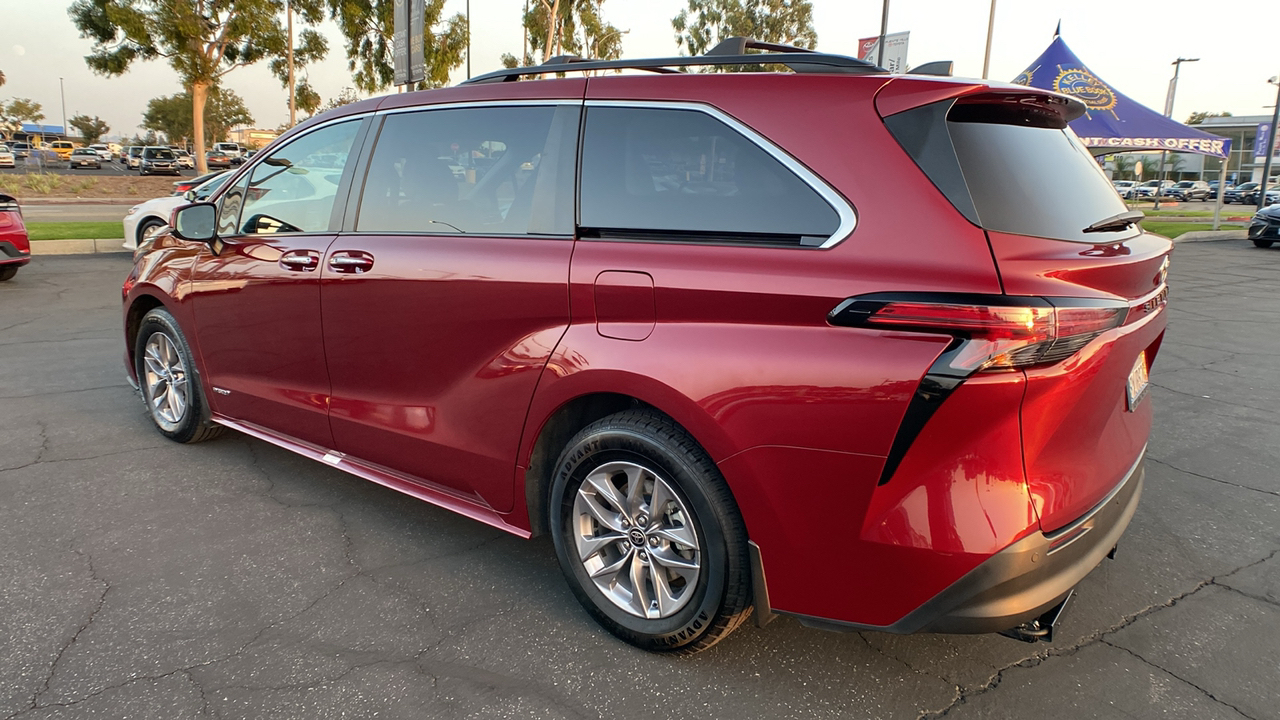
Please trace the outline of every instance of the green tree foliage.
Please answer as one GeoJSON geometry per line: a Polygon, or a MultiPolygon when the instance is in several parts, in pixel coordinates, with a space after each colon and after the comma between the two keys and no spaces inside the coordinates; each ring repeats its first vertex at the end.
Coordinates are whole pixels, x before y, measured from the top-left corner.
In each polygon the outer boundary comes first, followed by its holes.
{"type": "Polygon", "coordinates": [[[1213,117],[1231,117],[1233,113],[1227,112],[1212,112],[1198,111],[1192,113],[1184,123],[1188,125],[1197,125],[1202,123],[1205,119],[1213,117]]]}
{"type": "Polygon", "coordinates": [[[628,31],[621,30],[603,19],[603,0],[534,0],[522,18],[529,52],[522,61],[510,54],[504,54],[502,60],[504,67],[517,67],[521,62],[525,65],[532,65],[555,56],[567,54],[606,60],[620,58],[622,53],[622,38],[628,31]]]}
{"type": "Polygon", "coordinates": [[[110,129],[109,125],[97,116],[91,117],[81,114],[73,116],[68,122],[70,126],[79,131],[85,143],[89,145],[97,143],[110,129]]]}
{"type": "MultiPolygon", "coordinates": [[[[810,0],[687,0],[687,7],[671,20],[679,50],[692,56],[702,55],[724,39],[736,36],[743,36],[766,42],[787,44],[810,49],[816,47],[817,36],[812,17],[812,6],[810,0]]],[[[759,66],[729,66],[715,69],[725,71],[758,70],[759,66]]]]}
{"type": "MultiPolygon", "coordinates": [[[[318,92],[308,82],[305,78],[295,85],[295,105],[297,110],[305,113],[308,117],[314,115],[320,107],[322,103],[322,99],[318,92]]],[[[288,107],[288,99],[286,96],[285,101],[285,106],[288,107]]]]}
{"type": "Polygon", "coordinates": [[[354,88],[348,87],[344,87],[337,96],[330,99],[320,110],[322,112],[334,109],[361,100],[354,88]]]}
{"type": "MultiPolygon", "coordinates": [[[[393,55],[394,9],[395,0],[326,0],[332,19],[338,24],[344,39],[346,55],[356,88],[367,93],[379,92],[391,86],[394,79],[393,55]]],[[[465,15],[459,13],[443,21],[441,17],[446,0],[426,0],[424,10],[425,37],[424,44],[425,81],[417,85],[420,90],[448,85],[450,71],[460,66],[465,59],[469,28],[465,15]]]]}
{"type": "Polygon", "coordinates": [[[41,104],[26,98],[13,98],[2,107],[5,115],[20,123],[38,123],[45,118],[41,104]]]}
{"type": "Polygon", "coordinates": [[[1113,178],[1117,180],[1129,180],[1134,179],[1133,174],[1135,158],[1127,154],[1120,153],[1109,156],[1113,164],[1113,178]]]}
{"type": "MultiPolygon", "coordinates": [[[[108,77],[124,74],[135,61],[165,58],[179,75],[191,97],[197,168],[202,172],[207,170],[204,158],[206,103],[222,77],[237,68],[287,54],[288,38],[282,22],[286,0],[75,0],[68,12],[82,36],[95,41],[86,61],[91,70],[108,77]]],[[[304,22],[321,17],[323,0],[292,0],[293,8],[304,22]]]]}
{"type": "MultiPolygon", "coordinates": [[[[192,97],[189,91],[173,95],[154,98],[149,101],[140,127],[164,135],[170,143],[185,144],[195,138],[192,97]]],[[[205,110],[203,143],[196,144],[197,148],[225,140],[230,129],[236,126],[253,124],[254,120],[240,96],[233,91],[223,88],[215,88],[209,93],[205,110]]]]}

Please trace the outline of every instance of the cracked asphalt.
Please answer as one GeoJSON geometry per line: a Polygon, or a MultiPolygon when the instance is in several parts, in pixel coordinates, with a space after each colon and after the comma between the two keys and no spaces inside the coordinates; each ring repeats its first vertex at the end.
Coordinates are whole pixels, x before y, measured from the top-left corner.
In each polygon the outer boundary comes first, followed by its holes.
{"type": "Polygon", "coordinates": [[[0,291],[0,718],[573,718],[1107,718],[1280,718],[1280,250],[1256,250],[1242,241],[1179,244],[1173,264],[1169,331],[1152,375],[1156,414],[1143,501],[1114,561],[1106,561],[1082,583],[1053,644],[1028,645],[996,636],[836,634],[806,629],[785,617],[762,629],[746,627],[706,653],[688,659],[653,656],[625,646],[598,629],[571,598],[546,540],[523,541],[234,432],[209,443],[179,447],[155,433],[120,366],[119,287],[129,262],[126,256],[40,257],[0,291]]]}

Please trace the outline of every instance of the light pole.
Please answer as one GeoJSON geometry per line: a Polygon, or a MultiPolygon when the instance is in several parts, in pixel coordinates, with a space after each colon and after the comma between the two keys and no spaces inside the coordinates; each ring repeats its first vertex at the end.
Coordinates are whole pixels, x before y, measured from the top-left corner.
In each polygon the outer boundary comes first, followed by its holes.
{"type": "Polygon", "coordinates": [[[878,48],[877,66],[883,67],[883,62],[885,51],[885,47],[887,28],[887,23],[889,12],[889,4],[890,0],[883,0],[882,17],[878,48]]]}
{"type": "Polygon", "coordinates": [[[467,78],[471,79],[471,38],[472,32],[470,8],[470,0],[467,0],[466,5],[467,33],[467,78]]]}
{"type": "MultiPolygon", "coordinates": [[[[1164,114],[1167,118],[1172,116],[1180,67],[1183,62],[1197,62],[1200,58],[1186,58],[1178,57],[1172,64],[1176,69],[1170,82],[1167,95],[1164,114]]],[[[1160,170],[1158,177],[1158,183],[1155,189],[1154,198],[1155,196],[1154,209],[1159,210],[1159,203],[1166,171],[1167,151],[1162,151],[1160,170]]]]}
{"type": "Polygon", "coordinates": [[[982,79],[987,79],[988,77],[994,25],[996,6],[996,0],[991,0],[989,20],[982,75],[982,79]]]}
{"type": "Polygon", "coordinates": [[[1264,149],[1265,154],[1264,169],[1261,180],[1257,204],[1257,210],[1261,210],[1265,205],[1265,200],[1268,180],[1272,165],[1272,157],[1274,153],[1276,134],[1276,124],[1280,119],[1280,76],[1269,78],[1268,82],[1277,85],[1277,98],[1271,125],[1271,131],[1264,149]]]}
{"type": "Polygon", "coordinates": [[[288,48],[287,53],[289,96],[290,127],[296,126],[296,105],[293,39],[291,0],[286,0],[286,7],[288,34],[288,48]]]}
{"type": "Polygon", "coordinates": [[[65,96],[65,91],[64,78],[60,77],[60,89],[62,113],[62,122],[64,138],[69,137],[66,119],[65,96]]]}

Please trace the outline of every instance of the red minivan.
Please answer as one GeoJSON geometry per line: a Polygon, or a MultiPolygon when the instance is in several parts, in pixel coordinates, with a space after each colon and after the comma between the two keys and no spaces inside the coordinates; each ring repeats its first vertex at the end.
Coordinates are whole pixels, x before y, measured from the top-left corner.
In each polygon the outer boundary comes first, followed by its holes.
{"type": "Polygon", "coordinates": [[[1026,640],[1045,639],[1074,586],[1115,548],[1138,503],[1152,412],[1146,382],[1164,333],[1169,240],[1143,231],[1067,124],[1085,109],[1077,100],[1027,87],[885,71],[854,59],[737,39],[704,56],[633,61],[560,60],[544,66],[499,71],[448,89],[392,95],[338,108],[299,125],[239,169],[212,200],[175,210],[172,231],[143,244],[123,289],[126,362],[162,434],[181,443],[206,439],[228,427],[524,537],[549,533],[568,582],[588,613],[618,637],[651,651],[692,652],[708,647],[751,616],[761,623],[782,612],[816,627],[897,632],[1004,632],[1026,640]],[[689,66],[748,64],[789,67],[792,72],[696,73],[689,66]],[[552,74],[625,68],[655,72],[555,78],[552,74]]]}

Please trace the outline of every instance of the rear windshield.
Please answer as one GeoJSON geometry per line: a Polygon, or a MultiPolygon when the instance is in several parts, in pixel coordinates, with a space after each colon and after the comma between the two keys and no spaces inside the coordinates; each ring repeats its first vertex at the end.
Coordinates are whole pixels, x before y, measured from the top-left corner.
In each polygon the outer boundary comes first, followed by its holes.
{"type": "Polygon", "coordinates": [[[1065,115],[1056,109],[1057,102],[1048,96],[1029,96],[1018,101],[998,98],[993,103],[980,98],[932,103],[886,117],[885,125],[935,186],[971,222],[986,230],[1099,244],[1112,242],[1137,232],[1133,227],[1112,231],[1085,233],[1085,228],[1128,210],[1089,152],[1066,125],[1065,115]]]}
{"type": "Polygon", "coordinates": [[[948,126],[959,163],[981,225],[986,229],[1015,234],[1099,243],[1133,231],[1084,233],[1084,229],[1101,220],[1125,212],[1127,208],[1088,151],[1071,130],[980,122],[949,122],[948,126]]]}

